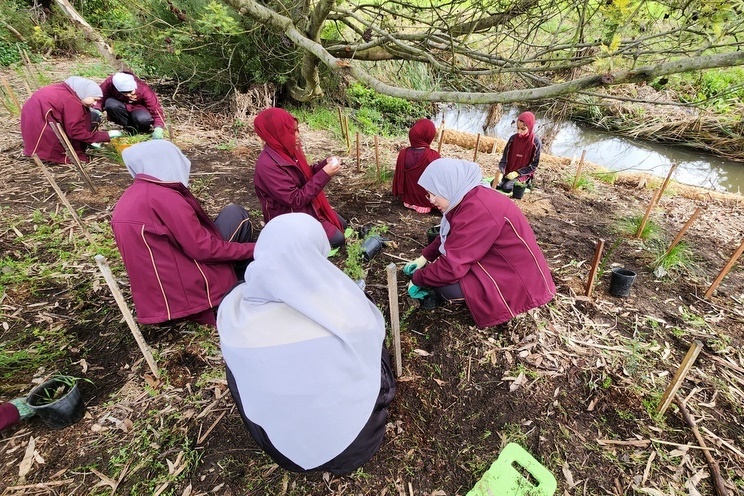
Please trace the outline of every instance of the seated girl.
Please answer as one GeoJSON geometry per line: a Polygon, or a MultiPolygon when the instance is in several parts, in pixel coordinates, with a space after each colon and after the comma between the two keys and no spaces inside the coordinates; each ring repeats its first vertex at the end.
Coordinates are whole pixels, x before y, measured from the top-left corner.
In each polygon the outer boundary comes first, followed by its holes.
{"type": "Polygon", "coordinates": [[[316,470],[345,475],[367,462],[379,448],[384,436],[389,404],[395,394],[395,381],[391,371],[388,352],[384,347],[385,323],[380,311],[358,286],[326,258],[331,248],[321,224],[306,213],[289,213],[271,219],[260,234],[255,249],[255,260],[247,268],[244,282],[230,292],[219,307],[217,322],[223,356],[226,362],[228,385],[249,433],[259,446],[282,468],[298,472],[316,470]]]}
{"type": "Polygon", "coordinates": [[[502,179],[494,188],[505,193],[511,193],[515,183],[518,181],[524,184],[530,184],[539,164],[542,145],[540,139],[534,134],[535,118],[533,112],[523,112],[517,118],[517,133],[509,138],[503,152],[499,167],[502,179]]]}
{"type": "Polygon", "coordinates": [[[418,184],[418,180],[425,169],[432,161],[441,157],[437,151],[429,148],[436,134],[436,127],[430,119],[421,119],[416,122],[409,131],[409,139],[411,146],[403,149],[398,154],[392,187],[393,195],[401,199],[405,207],[412,209],[419,213],[428,213],[432,210],[428,203],[426,191],[418,184]]]}
{"type": "Polygon", "coordinates": [[[428,287],[448,301],[465,301],[478,327],[493,326],[507,321],[519,314],[549,302],[556,292],[547,263],[538,245],[528,221],[513,201],[490,188],[481,185],[482,173],[478,164],[456,159],[440,159],[433,162],[421,176],[419,184],[427,190],[431,203],[443,212],[440,235],[425,248],[421,257],[406,266],[403,271],[412,275],[412,285],[408,292],[415,298],[424,298],[428,287]]]}

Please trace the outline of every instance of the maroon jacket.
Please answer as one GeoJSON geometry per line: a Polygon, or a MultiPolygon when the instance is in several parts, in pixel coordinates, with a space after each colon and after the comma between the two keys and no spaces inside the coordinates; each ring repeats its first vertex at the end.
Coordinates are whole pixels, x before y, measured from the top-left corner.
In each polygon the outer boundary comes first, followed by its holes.
{"type": "MultiPolygon", "coordinates": [[[[294,163],[289,163],[268,146],[264,146],[263,150],[257,160],[254,175],[254,187],[262,208],[265,223],[279,215],[292,212],[306,213],[320,220],[313,206],[312,200],[320,193],[331,178],[322,168],[326,165],[326,159],[311,166],[313,177],[307,182],[299,166],[294,163]]],[[[330,240],[338,228],[331,222],[324,219],[321,223],[330,240]]]]}
{"type": "Polygon", "coordinates": [[[144,174],[136,175],[133,184],[125,191],[113,210],[112,227],[116,243],[128,273],[138,321],[144,324],[156,323],[195,315],[218,305],[237,280],[231,262],[252,259],[255,243],[241,243],[224,241],[217,228],[187,188],[180,183],[166,183],[144,174]]]}
{"type": "Polygon", "coordinates": [[[113,84],[113,75],[110,76],[100,84],[103,95],[98,106],[99,111],[105,103],[107,99],[113,98],[125,104],[126,108],[129,113],[139,108],[144,108],[149,112],[153,119],[153,127],[165,127],[164,122],[163,111],[156,93],[145,83],[140,79],[132,74],[137,85],[136,92],[137,99],[131,102],[128,97],[119,92],[113,84]]]}
{"type": "Polygon", "coordinates": [[[60,163],[70,163],[63,147],[50,127],[50,123],[55,122],[61,124],[80,160],[84,162],[89,161],[84,152],[86,143],[109,142],[110,138],[107,132],[91,132],[91,118],[90,111],[80,100],[74,91],[65,83],[55,83],[41,88],[32,94],[23,106],[21,113],[20,127],[24,145],[24,155],[30,156],[36,153],[40,159],[60,163]]]}
{"type": "Polygon", "coordinates": [[[412,281],[415,285],[439,287],[459,282],[467,305],[478,327],[493,326],[507,321],[519,314],[549,302],[556,292],[549,268],[527,220],[514,202],[507,197],[489,188],[479,186],[467,193],[461,202],[446,214],[450,225],[450,231],[445,243],[446,255],[440,256],[439,248],[441,240],[438,236],[423,252],[423,257],[433,262],[413,273],[412,281]]]}

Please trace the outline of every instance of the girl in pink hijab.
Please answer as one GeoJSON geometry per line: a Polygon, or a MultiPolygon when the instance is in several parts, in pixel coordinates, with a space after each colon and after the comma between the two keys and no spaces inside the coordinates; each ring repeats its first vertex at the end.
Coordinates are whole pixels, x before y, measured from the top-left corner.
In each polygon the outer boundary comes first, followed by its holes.
{"type": "Polygon", "coordinates": [[[409,132],[409,139],[411,146],[400,151],[397,159],[393,183],[393,194],[402,200],[405,207],[412,209],[419,213],[429,213],[431,209],[426,192],[417,182],[430,163],[441,157],[438,152],[429,148],[436,134],[436,127],[430,119],[419,119],[412,127],[409,132]]]}
{"type": "Polygon", "coordinates": [[[517,119],[517,133],[511,136],[507,142],[499,166],[500,171],[503,177],[495,188],[505,193],[511,193],[516,181],[527,184],[531,183],[539,163],[542,145],[540,139],[534,134],[535,118],[533,112],[522,112],[517,119]]]}

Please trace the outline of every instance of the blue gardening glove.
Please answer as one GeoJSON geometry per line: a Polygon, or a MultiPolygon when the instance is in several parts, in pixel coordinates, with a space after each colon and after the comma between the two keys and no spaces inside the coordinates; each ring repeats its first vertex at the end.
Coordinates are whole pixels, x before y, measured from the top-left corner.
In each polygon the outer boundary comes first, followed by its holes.
{"type": "Polygon", "coordinates": [[[109,138],[112,138],[121,137],[123,133],[121,131],[117,130],[111,130],[107,131],[109,138]]]}
{"type": "Polygon", "coordinates": [[[408,292],[410,297],[418,300],[422,300],[431,293],[431,290],[424,288],[422,288],[416,285],[411,281],[408,285],[408,292]]]}
{"type": "Polygon", "coordinates": [[[158,139],[163,139],[164,133],[164,131],[162,127],[155,127],[152,134],[152,138],[157,140],[158,139]]]}
{"type": "Polygon", "coordinates": [[[519,177],[519,173],[517,171],[513,171],[509,173],[504,177],[508,180],[513,180],[519,177]]]}
{"type": "Polygon", "coordinates": [[[34,415],[35,415],[35,411],[28,405],[25,398],[15,398],[17,399],[10,400],[9,403],[14,405],[18,411],[21,420],[24,420],[34,415]]]}
{"type": "Polygon", "coordinates": [[[417,270],[425,266],[428,262],[427,258],[421,256],[404,266],[403,271],[404,275],[410,276],[417,270]]]}

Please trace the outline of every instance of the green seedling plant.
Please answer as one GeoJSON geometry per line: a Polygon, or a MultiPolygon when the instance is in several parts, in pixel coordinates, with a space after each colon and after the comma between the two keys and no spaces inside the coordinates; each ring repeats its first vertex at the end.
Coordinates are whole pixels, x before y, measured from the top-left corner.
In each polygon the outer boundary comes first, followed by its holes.
{"type": "Polygon", "coordinates": [[[85,381],[94,384],[91,380],[72,376],[56,374],[51,379],[59,384],[55,387],[44,388],[41,393],[39,400],[39,405],[47,405],[59,400],[71,391],[79,381],[85,381]]]}
{"type": "MultiPolygon", "coordinates": [[[[626,237],[635,237],[637,231],[643,220],[643,216],[633,216],[620,219],[615,225],[615,231],[626,237]]],[[[647,240],[656,239],[660,231],[659,225],[649,218],[646,223],[640,237],[643,240],[647,240]]]]}
{"type": "Polygon", "coordinates": [[[693,254],[691,249],[688,244],[684,242],[680,242],[671,249],[661,254],[652,262],[651,267],[654,271],[654,275],[658,278],[662,278],[668,275],[674,275],[680,272],[690,271],[693,267],[693,254]]]}

